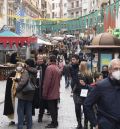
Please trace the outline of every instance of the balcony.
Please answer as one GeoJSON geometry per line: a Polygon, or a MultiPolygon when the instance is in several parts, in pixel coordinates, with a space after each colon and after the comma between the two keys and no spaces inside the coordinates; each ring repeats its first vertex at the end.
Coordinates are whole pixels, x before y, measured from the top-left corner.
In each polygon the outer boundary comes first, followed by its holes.
{"type": "MultiPolygon", "coordinates": [[[[33,4],[31,0],[23,0],[23,5],[26,7],[27,6],[38,13],[41,13],[41,10],[38,6],[38,5],[33,4]]],[[[34,1],[34,3],[35,3],[35,2],[34,1]]]]}
{"type": "Polygon", "coordinates": [[[78,6],[80,7],[73,7],[75,8],[69,7],[68,6],[68,11],[73,11],[78,10],[82,10],[82,6],[78,6]]]}

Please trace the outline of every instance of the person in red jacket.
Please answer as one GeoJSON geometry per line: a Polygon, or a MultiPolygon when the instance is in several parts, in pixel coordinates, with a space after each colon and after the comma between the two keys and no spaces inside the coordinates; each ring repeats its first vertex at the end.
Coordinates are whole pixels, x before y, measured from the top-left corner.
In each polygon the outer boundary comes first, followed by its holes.
{"type": "Polygon", "coordinates": [[[47,100],[48,104],[48,109],[49,109],[52,120],[51,124],[49,124],[45,127],[48,128],[56,128],[58,125],[58,110],[57,103],[58,105],[58,100],[60,97],[60,86],[61,72],[57,65],[56,64],[56,57],[55,55],[51,55],[49,58],[49,64],[47,68],[46,68],[44,80],[43,87],[43,99],[46,100],[47,100]]]}

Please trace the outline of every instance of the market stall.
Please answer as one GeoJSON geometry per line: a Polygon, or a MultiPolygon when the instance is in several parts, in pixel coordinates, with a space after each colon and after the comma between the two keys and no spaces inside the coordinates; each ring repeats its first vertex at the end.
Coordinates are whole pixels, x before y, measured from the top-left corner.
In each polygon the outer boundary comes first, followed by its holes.
{"type": "Polygon", "coordinates": [[[107,33],[102,33],[98,35],[93,39],[92,44],[93,45],[87,46],[84,47],[90,50],[91,50],[91,69],[93,72],[94,68],[98,71],[101,71],[102,70],[102,66],[105,65],[109,65],[110,61],[114,58],[119,58],[120,56],[120,40],[112,35],[113,34],[107,33]],[[94,59],[93,57],[94,54],[94,59]]]}
{"type": "MultiPolygon", "coordinates": [[[[0,80],[6,79],[6,78],[11,70],[13,70],[15,67],[16,62],[15,61],[11,62],[10,57],[10,56],[14,55],[17,59],[16,61],[21,61],[22,58],[23,60],[23,57],[21,57],[22,51],[21,51],[24,46],[30,46],[31,43],[35,43],[37,39],[35,38],[37,37],[21,37],[13,32],[12,32],[5,26],[0,32],[0,56],[1,54],[0,59],[0,80]],[[20,56],[21,58],[20,60],[20,56]]],[[[26,55],[26,51],[25,49],[25,53],[26,55]]]]}

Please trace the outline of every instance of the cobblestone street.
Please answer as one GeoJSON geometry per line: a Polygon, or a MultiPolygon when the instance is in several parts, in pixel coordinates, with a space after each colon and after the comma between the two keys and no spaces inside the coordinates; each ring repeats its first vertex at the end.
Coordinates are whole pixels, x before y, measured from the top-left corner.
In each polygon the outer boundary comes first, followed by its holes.
{"type": "MultiPolygon", "coordinates": [[[[61,83],[61,95],[59,107],[59,125],[57,129],[74,129],[76,126],[77,125],[75,116],[74,105],[72,97],[70,97],[70,93],[71,91],[70,87],[67,89],[65,89],[64,78],[62,78],[61,83]]],[[[45,114],[43,118],[43,122],[42,123],[38,123],[37,121],[38,115],[38,110],[36,110],[36,114],[37,115],[33,116],[33,129],[45,129],[45,127],[49,122],[50,124],[51,120],[50,116],[49,116],[45,114]]],[[[16,129],[16,126],[8,126],[9,121],[7,117],[3,116],[3,108],[4,104],[1,104],[0,107],[0,129],[16,129]]],[[[4,93],[4,89],[2,87],[2,89],[4,93]]],[[[0,90],[0,94],[1,96],[1,92],[0,90]]]]}

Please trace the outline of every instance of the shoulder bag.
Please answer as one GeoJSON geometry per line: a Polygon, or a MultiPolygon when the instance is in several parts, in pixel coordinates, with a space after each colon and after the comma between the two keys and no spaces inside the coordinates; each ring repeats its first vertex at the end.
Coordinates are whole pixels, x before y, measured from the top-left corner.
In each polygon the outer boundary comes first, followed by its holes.
{"type": "Polygon", "coordinates": [[[29,78],[27,83],[23,89],[22,92],[24,94],[28,94],[36,92],[35,91],[35,87],[30,78],[29,78]]]}

